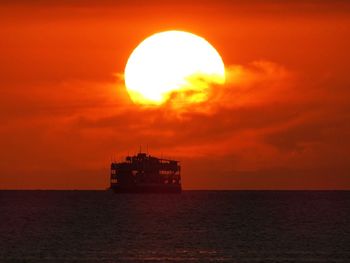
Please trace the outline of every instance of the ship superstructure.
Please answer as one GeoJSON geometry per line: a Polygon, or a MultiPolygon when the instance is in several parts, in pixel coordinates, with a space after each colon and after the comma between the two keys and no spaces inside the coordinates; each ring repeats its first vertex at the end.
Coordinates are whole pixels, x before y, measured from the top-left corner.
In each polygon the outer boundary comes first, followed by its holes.
{"type": "Polygon", "coordinates": [[[112,162],[111,165],[110,188],[118,193],[180,193],[182,189],[181,184],[180,166],[179,161],[172,160],[154,157],[145,153],[139,153],[136,155],[126,157],[125,161],[121,162],[112,162]]]}

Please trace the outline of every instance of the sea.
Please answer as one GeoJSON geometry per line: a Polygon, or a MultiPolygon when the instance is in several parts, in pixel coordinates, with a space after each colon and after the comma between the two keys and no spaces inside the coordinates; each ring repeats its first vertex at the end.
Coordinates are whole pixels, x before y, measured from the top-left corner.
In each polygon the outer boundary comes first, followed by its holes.
{"type": "Polygon", "coordinates": [[[350,262],[350,191],[185,191],[181,194],[115,194],[109,191],[0,191],[0,262],[350,262]]]}

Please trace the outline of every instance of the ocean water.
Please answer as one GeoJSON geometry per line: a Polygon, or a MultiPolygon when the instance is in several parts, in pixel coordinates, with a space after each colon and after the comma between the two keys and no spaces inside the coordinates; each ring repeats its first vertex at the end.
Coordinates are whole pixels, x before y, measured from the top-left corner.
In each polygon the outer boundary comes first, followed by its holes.
{"type": "Polygon", "coordinates": [[[350,192],[342,191],[184,191],[181,195],[139,194],[116,194],[106,191],[0,191],[0,262],[175,262],[350,262],[350,192]]]}

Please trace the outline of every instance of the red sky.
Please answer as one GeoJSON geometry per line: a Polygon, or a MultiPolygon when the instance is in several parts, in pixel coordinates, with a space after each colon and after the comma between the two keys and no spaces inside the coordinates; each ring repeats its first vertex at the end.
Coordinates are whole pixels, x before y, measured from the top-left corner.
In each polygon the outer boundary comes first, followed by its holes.
{"type": "Polygon", "coordinates": [[[176,158],[182,161],[183,188],[188,189],[350,189],[350,51],[350,4],[346,1],[200,1],[117,1],[65,1],[37,1],[34,5],[25,0],[1,1],[0,8],[0,123],[0,189],[102,189],[108,186],[110,160],[112,155],[119,159],[126,154],[137,152],[139,145],[148,145],[151,153],[176,158]],[[175,110],[168,105],[151,109],[133,105],[127,95],[121,76],[130,53],[146,37],[154,33],[170,29],[185,30],[206,38],[221,54],[229,74],[227,83],[220,87],[212,87],[209,101],[175,110]]]}

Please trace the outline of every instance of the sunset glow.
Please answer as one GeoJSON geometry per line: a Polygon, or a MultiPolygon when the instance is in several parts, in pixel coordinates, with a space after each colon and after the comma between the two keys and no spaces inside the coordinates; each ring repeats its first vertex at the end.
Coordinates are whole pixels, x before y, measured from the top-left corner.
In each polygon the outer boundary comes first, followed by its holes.
{"type": "Polygon", "coordinates": [[[99,0],[2,0],[0,7],[0,263],[23,262],[33,263],[58,262],[217,262],[350,262],[350,0],[171,0],[127,1],[99,0]]]}
{"type": "Polygon", "coordinates": [[[68,1],[35,1],[11,0],[0,3],[1,62],[0,67],[0,189],[104,189],[108,186],[111,160],[121,161],[122,157],[139,152],[140,145],[152,155],[181,161],[182,189],[350,189],[350,76],[350,1],[339,0],[271,1],[254,0],[244,1],[139,1],[84,0],[68,1]]]}
{"type": "Polygon", "coordinates": [[[187,32],[179,31],[165,31],[167,32],[157,33],[147,38],[140,44],[135,49],[129,58],[125,70],[125,83],[129,94],[131,98],[135,103],[146,104],[160,104],[169,99],[170,95],[175,92],[191,91],[191,96],[187,95],[182,99],[192,102],[200,102],[206,99],[206,90],[211,83],[216,84],[223,84],[225,81],[225,71],[224,64],[219,54],[212,45],[203,38],[187,32]]]}

